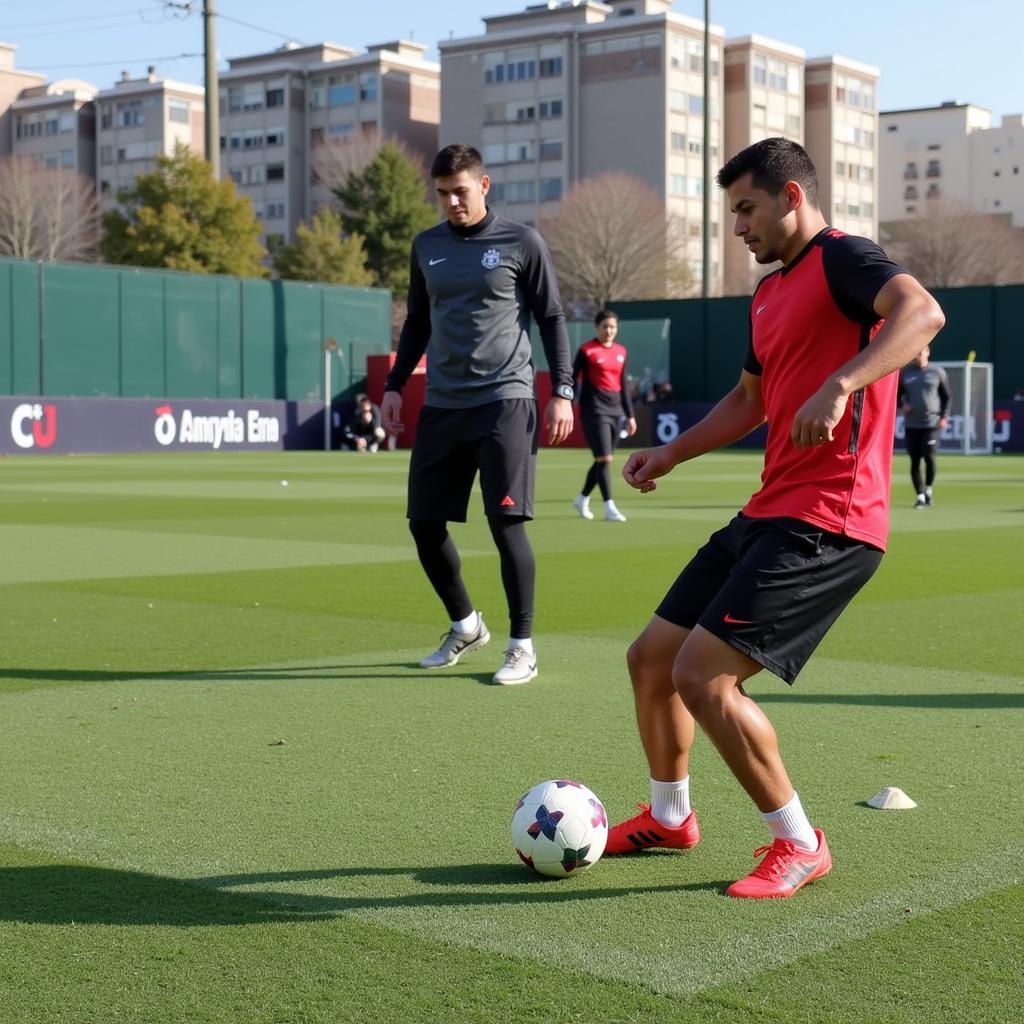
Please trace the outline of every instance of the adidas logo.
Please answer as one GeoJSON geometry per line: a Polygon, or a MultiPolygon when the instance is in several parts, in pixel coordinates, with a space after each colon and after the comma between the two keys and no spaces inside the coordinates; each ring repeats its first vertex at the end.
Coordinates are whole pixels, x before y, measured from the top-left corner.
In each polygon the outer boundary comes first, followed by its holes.
{"type": "Polygon", "coordinates": [[[501,508],[511,508],[515,507],[515,502],[510,496],[506,495],[499,504],[501,508]]]}
{"type": "Polygon", "coordinates": [[[646,846],[655,844],[664,841],[665,837],[652,830],[630,833],[627,838],[638,849],[642,849],[646,846]]]}

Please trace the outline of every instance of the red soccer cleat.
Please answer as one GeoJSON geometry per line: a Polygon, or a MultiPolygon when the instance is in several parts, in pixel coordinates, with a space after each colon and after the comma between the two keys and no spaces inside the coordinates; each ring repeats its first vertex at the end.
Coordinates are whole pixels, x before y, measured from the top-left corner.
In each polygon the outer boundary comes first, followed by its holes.
{"type": "Polygon", "coordinates": [[[641,813],[624,822],[612,827],[609,831],[604,855],[625,854],[649,848],[687,849],[697,845],[701,836],[695,812],[691,812],[679,827],[671,828],[660,823],[652,816],[649,805],[640,803],[641,813]]]}
{"type": "Polygon", "coordinates": [[[800,849],[788,840],[777,838],[769,845],[760,847],[754,851],[755,858],[765,854],[764,859],[748,876],[732,884],[727,891],[727,895],[738,898],[764,899],[789,897],[805,884],[828,873],[832,868],[832,858],[822,830],[814,829],[819,844],[817,851],[809,852],[800,849]]]}

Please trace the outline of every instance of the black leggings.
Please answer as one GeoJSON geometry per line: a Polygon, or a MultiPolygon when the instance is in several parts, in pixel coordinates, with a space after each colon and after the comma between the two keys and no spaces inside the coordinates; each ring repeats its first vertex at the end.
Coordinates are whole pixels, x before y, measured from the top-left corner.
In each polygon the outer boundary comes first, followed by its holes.
{"type": "Polygon", "coordinates": [[[936,470],[935,455],[938,450],[939,436],[939,428],[906,428],[905,433],[906,450],[910,458],[912,483],[917,494],[923,493],[925,486],[931,486],[935,480],[936,470]],[[923,460],[925,468],[924,487],[921,478],[921,464],[923,460]]]}
{"type": "MultiPolygon", "coordinates": [[[[521,516],[488,516],[488,523],[500,557],[501,575],[509,610],[510,636],[521,639],[532,637],[535,584],[535,558],[526,533],[526,519],[521,516]]],[[[458,621],[469,616],[474,608],[461,576],[461,559],[444,521],[410,520],[409,527],[416,544],[418,556],[425,572],[452,621],[458,621]]]]}

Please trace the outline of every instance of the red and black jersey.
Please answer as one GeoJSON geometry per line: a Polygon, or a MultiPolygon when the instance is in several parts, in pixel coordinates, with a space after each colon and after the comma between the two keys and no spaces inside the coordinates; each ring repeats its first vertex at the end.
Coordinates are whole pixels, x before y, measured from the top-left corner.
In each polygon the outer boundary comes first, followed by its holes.
{"type": "Polygon", "coordinates": [[[811,448],[796,448],[791,438],[792,423],[798,410],[826,379],[869,344],[883,323],[872,308],[878,292],[890,278],[905,271],[872,242],[828,227],[822,230],[789,265],[763,278],[754,293],[750,311],[750,345],[744,369],[760,376],[768,430],[761,490],[753,495],[742,511],[750,517],[791,517],[884,549],[886,545],[897,382],[895,371],[851,396],[831,442],[811,448]]]}
{"type": "Polygon", "coordinates": [[[574,379],[581,379],[581,388],[579,396],[581,410],[589,414],[616,416],[623,414],[631,419],[634,415],[631,399],[625,386],[627,349],[616,341],[606,347],[596,337],[581,345],[574,362],[573,371],[574,379]]]}

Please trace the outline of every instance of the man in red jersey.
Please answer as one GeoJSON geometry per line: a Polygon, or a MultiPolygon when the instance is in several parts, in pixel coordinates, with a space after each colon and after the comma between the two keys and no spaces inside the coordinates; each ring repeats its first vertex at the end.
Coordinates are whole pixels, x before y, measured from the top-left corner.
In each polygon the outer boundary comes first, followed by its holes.
{"type": "Polygon", "coordinates": [[[742,687],[764,667],[791,684],[838,615],[875,571],[886,547],[897,373],[945,324],[941,309],[925,289],[872,242],[829,228],[819,207],[817,174],[803,147],[783,138],[769,138],[738,153],[717,174],[737,220],[734,229],[762,265],[781,261],[781,267],[761,280],[750,303],[750,345],[738,383],[702,420],[667,445],[634,452],[622,471],[627,483],[646,494],[676,465],[739,440],[767,419],[768,433],[761,487],[727,526],[716,532],[685,567],[628,653],[639,731],[650,769],[651,805],[611,830],[605,853],[616,854],[649,847],[689,848],[700,836],[689,793],[689,753],[698,723],[762,814],[774,840],[754,853],[764,858],[751,874],[729,886],[728,895],[749,898],[785,897],[832,868],[825,834],[811,826],[784,767],[773,726],[742,687]]]}

